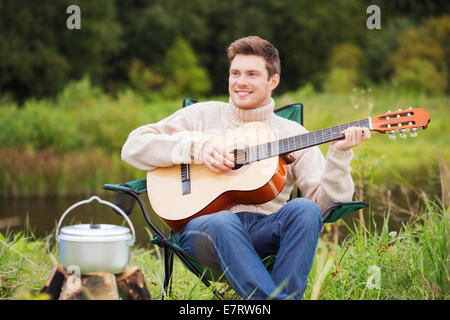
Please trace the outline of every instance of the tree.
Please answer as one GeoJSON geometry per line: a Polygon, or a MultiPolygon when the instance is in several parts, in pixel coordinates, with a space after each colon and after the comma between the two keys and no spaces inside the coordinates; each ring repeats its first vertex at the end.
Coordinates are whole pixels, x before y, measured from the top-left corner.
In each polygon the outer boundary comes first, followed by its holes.
{"type": "Polygon", "coordinates": [[[115,3],[110,1],[70,0],[54,1],[50,0],[30,1],[3,0],[0,4],[0,88],[4,91],[12,91],[17,99],[22,100],[30,96],[42,97],[56,94],[70,79],[78,79],[87,73],[95,81],[99,82],[107,73],[107,58],[119,49],[120,26],[115,19],[115,3]],[[81,30],[69,30],[66,26],[66,20],[68,16],[65,9],[72,4],[77,4],[81,9],[81,30]]]}
{"type": "Polygon", "coordinates": [[[325,90],[331,92],[351,92],[352,89],[356,87],[358,82],[362,77],[361,70],[365,62],[365,58],[361,49],[357,46],[351,43],[346,42],[336,46],[333,49],[329,61],[330,70],[325,80],[324,87],[325,90]]]}
{"type": "Polygon", "coordinates": [[[180,37],[177,37],[172,45],[168,50],[165,57],[163,69],[163,73],[167,81],[163,90],[163,92],[166,96],[173,97],[198,97],[207,94],[211,88],[211,82],[208,74],[206,70],[198,65],[197,59],[189,43],[180,37]]]}
{"type": "Polygon", "coordinates": [[[450,37],[450,15],[447,14],[440,17],[426,19],[422,25],[417,28],[404,31],[399,38],[399,45],[397,49],[390,57],[389,61],[395,69],[393,80],[397,86],[417,90],[422,90],[432,94],[441,94],[445,92],[448,86],[449,77],[448,66],[450,59],[450,46],[447,41],[450,37]]]}

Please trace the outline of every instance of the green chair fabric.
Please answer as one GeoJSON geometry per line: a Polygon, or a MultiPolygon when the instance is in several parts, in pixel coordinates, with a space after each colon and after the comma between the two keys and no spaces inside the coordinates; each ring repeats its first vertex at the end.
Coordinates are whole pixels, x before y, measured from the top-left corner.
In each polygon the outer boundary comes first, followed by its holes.
{"type": "Polygon", "coordinates": [[[300,102],[295,104],[291,104],[275,110],[274,112],[279,116],[296,122],[302,125],[303,125],[303,106],[300,102]]]}

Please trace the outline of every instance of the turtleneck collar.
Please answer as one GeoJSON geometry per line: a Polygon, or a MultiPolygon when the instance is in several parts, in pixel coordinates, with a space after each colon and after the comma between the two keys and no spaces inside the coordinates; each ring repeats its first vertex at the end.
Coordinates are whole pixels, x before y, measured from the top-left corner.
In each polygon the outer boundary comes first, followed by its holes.
{"type": "Polygon", "coordinates": [[[252,109],[243,109],[235,106],[230,98],[227,106],[225,112],[229,118],[232,122],[234,126],[240,126],[247,122],[255,121],[259,121],[264,122],[270,125],[275,118],[273,113],[275,104],[273,98],[270,98],[270,101],[267,105],[252,109]]]}

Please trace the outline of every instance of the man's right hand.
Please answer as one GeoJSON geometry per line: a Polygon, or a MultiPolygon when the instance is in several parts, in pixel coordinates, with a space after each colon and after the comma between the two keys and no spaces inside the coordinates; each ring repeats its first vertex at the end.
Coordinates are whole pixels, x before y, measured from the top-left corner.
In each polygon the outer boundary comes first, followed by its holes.
{"type": "Polygon", "coordinates": [[[215,142],[211,142],[209,141],[204,144],[202,148],[201,155],[201,160],[204,165],[209,169],[214,172],[219,173],[223,173],[231,170],[234,166],[234,156],[223,147],[222,145],[215,142]]]}

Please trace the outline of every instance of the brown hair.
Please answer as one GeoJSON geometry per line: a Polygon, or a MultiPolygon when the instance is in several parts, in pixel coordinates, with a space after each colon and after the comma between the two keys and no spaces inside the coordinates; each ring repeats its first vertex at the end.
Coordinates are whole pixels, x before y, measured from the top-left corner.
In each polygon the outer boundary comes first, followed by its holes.
{"type": "Polygon", "coordinates": [[[234,57],[238,54],[249,55],[254,55],[263,57],[266,62],[266,68],[268,72],[269,80],[271,76],[276,74],[280,74],[281,70],[279,54],[277,49],[269,42],[257,36],[249,36],[247,37],[241,38],[231,43],[227,49],[227,53],[230,65],[234,57]]]}

